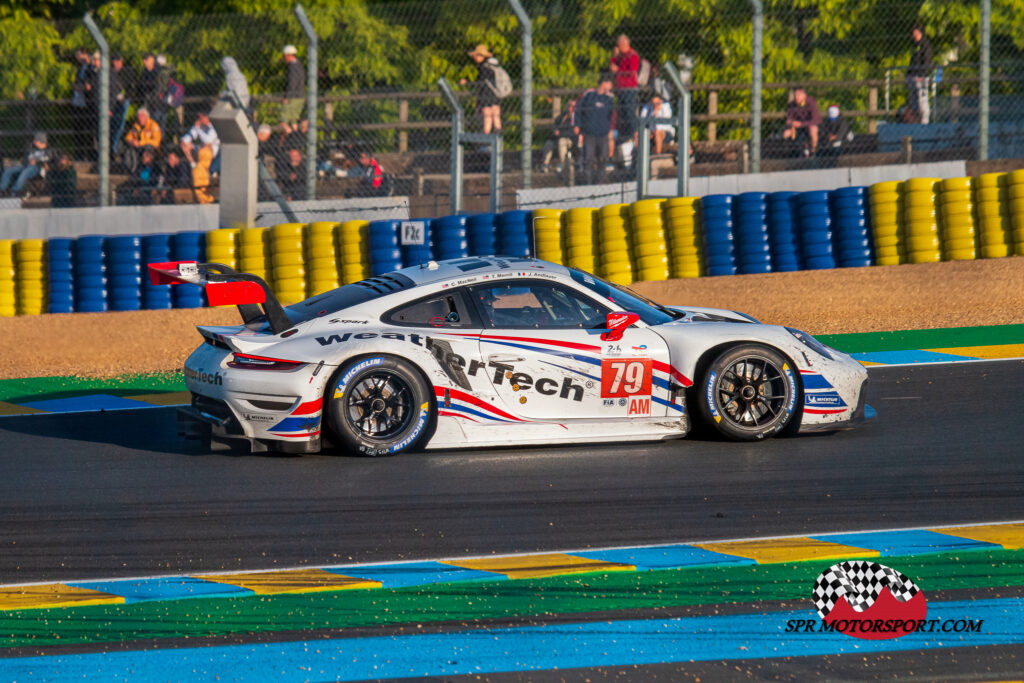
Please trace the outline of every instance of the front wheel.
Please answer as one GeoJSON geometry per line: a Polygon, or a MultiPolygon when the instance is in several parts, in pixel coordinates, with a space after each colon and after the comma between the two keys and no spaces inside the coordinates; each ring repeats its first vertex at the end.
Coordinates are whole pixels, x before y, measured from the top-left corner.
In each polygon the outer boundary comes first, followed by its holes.
{"type": "Polygon", "coordinates": [[[701,415],[710,427],[727,438],[739,441],[759,440],[775,435],[787,427],[795,413],[799,390],[792,365],[777,351],[760,345],[743,345],[726,350],[715,359],[706,372],[702,380],[699,402],[701,415]]]}
{"type": "Polygon", "coordinates": [[[389,456],[412,449],[424,442],[430,430],[433,401],[425,382],[416,369],[404,360],[389,356],[376,356],[356,360],[343,367],[327,387],[326,395],[330,397],[326,413],[329,426],[342,447],[366,456],[389,456]]]}

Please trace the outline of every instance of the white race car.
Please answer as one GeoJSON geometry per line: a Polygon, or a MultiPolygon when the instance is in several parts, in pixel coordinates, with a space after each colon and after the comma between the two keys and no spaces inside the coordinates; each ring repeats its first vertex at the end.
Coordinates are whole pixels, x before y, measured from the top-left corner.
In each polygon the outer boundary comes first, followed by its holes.
{"type": "Polygon", "coordinates": [[[730,440],[758,440],[784,432],[832,431],[864,420],[866,371],[858,362],[796,329],[761,324],[749,316],[727,310],[663,306],[585,272],[532,258],[471,257],[411,267],[350,284],[284,308],[258,276],[235,272],[223,265],[188,262],[149,264],[152,282],[203,284],[212,305],[238,304],[244,325],[197,328],[205,340],[186,361],[185,378],[193,403],[179,412],[185,435],[205,438],[212,448],[242,441],[255,451],[316,452],[327,446],[375,457],[416,449],[657,440],[685,437],[695,418],[730,440]]]}

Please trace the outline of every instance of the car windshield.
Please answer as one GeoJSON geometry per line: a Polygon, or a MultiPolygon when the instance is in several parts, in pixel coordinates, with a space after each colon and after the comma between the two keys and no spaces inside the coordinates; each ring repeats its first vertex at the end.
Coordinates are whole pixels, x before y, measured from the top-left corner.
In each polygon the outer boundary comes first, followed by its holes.
{"type": "Polygon", "coordinates": [[[649,325],[656,325],[669,322],[681,316],[674,311],[654,302],[635,292],[579,270],[570,268],[570,273],[573,280],[613,303],[616,309],[631,312],[638,314],[643,322],[649,325]]]}

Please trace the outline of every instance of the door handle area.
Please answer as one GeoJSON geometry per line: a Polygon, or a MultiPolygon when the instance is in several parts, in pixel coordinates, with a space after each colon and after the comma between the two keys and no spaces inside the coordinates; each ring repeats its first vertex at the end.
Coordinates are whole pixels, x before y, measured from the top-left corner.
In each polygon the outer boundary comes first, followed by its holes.
{"type": "Polygon", "coordinates": [[[526,357],[504,354],[492,354],[487,356],[488,362],[499,363],[507,363],[526,362],[526,357]]]}

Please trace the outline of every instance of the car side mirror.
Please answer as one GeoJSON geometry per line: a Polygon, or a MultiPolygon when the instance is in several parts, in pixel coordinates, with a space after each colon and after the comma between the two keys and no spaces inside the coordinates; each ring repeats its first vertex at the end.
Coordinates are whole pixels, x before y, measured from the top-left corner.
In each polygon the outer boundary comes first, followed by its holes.
{"type": "Polygon", "coordinates": [[[632,312],[618,311],[608,313],[606,317],[606,323],[607,331],[601,334],[600,339],[603,341],[619,341],[622,337],[626,329],[638,321],[641,317],[637,314],[632,312]]]}

